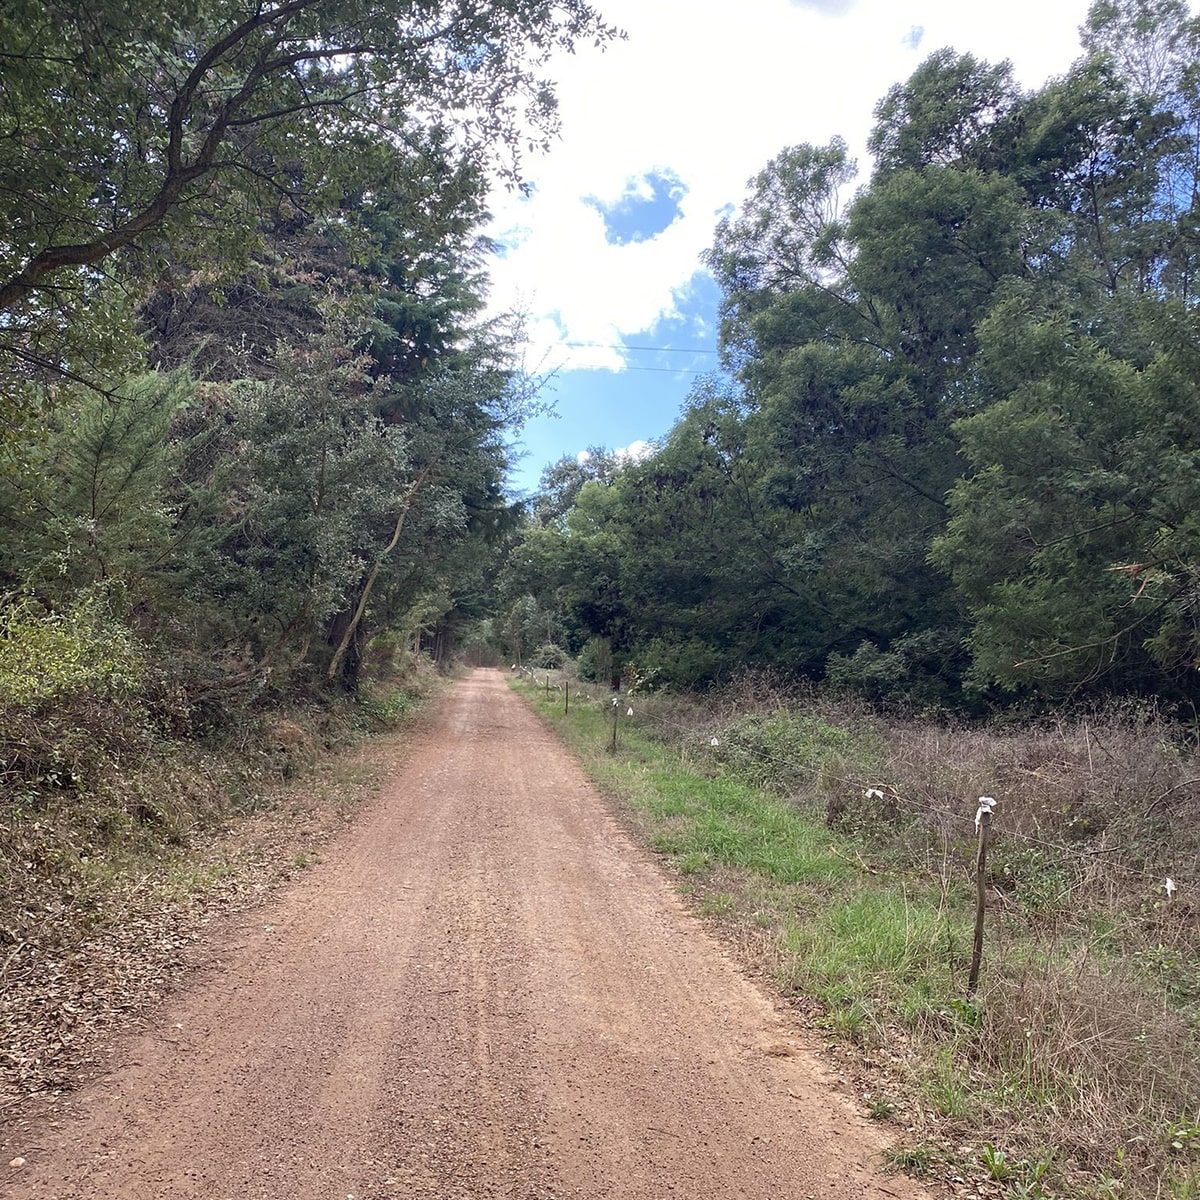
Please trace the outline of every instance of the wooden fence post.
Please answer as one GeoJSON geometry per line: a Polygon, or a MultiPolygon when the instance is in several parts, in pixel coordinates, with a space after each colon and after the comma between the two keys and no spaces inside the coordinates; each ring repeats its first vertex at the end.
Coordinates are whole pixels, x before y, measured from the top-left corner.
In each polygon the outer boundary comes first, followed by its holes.
{"type": "Polygon", "coordinates": [[[569,679],[564,679],[564,715],[569,714],[569,679]]]}
{"type": "Polygon", "coordinates": [[[617,748],[618,720],[619,710],[619,699],[615,696],[612,701],[612,726],[610,743],[609,748],[610,752],[615,752],[617,748]]]}
{"type": "Polygon", "coordinates": [[[976,824],[978,836],[978,846],[976,860],[976,915],[972,956],[967,985],[967,997],[973,996],[977,987],[981,966],[984,936],[984,923],[986,907],[986,861],[992,812],[996,801],[990,797],[979,797],[979,806],[976,816],[976,824]]]}

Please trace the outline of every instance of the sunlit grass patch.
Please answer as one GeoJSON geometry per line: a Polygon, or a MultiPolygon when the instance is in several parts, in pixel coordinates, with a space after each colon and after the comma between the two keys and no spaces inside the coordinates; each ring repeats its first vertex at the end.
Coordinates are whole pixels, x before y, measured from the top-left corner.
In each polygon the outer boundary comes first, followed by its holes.
{"type": "Polygon", "coordinates": [[[914,994],[924,1003],[934,996],[949,998],[956,988],[946,950],[954,931],[962,928],[961,916],[949,917],[931,900],[916,900],[901,892],[863,884],[842,894],[837,904],[811,909],[789,924],[782,941],[787,950],[798,962],[801,978],[795,981],[817,992],[831,985],[843,986],[850,979],[860,991],[873,991],[901,1003],[914,994]]]}

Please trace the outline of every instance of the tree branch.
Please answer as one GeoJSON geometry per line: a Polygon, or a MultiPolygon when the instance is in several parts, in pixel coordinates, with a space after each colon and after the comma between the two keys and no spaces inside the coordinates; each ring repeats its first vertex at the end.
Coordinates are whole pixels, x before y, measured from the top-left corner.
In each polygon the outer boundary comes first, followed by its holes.
{"type": "Polygon", "coordinates": [[[283,33],[262,49],[238,91],[222,106],[193,161],[185,165],[182,152],[187,113],[206,74],[230,50],[246,41],[256,31],[314,6],[318,0],[294,0],[273,9],[261,10],[218,41],[199,59],[171,103],[168,118],[167,169],[157,193],[141,211],[105,235],[88,242],[50,246],[37,253],[16,276],[0,288],[0,312],[17,305],[47,275],[64,268],[91,265],[131,243],[140,234],[160,223],[179,199],[186,186],[209,171],[217,150],[233,119],[269,74],[269,53],[283,33]]]}
{"type": "Polygon", "coordinates": [[[333,680],[336,676],[346,652],[365,612],[370,595],[383,563],[397,545],[407,517],[418,492],[433,471],[435,463],[431,462],[424,467],[404,495],[391,540],[378,557],[367,579],[352,618],[339,643],[327,672],[327,680],[333,680]]]}

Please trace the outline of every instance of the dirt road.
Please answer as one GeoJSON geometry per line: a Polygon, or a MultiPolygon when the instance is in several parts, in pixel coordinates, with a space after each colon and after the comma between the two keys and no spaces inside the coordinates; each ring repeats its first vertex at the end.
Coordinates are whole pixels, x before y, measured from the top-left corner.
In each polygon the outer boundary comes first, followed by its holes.
{"type": "Polygon", "coordinates": [[[826,1082],[785,1015],[736,970],[647,856],[631,844],[569,756],[493,672],[477,672],[455,688],[440,719],[398,775],[319,866],[283,898],[241,922],[236,938],[215,948],[217,965],[170,1002],[153,1030],[129,1042],[121,1067],[81,1093],[63,1121],[8,1138],[0,1154],[0,1196],[122,1200],[374,1200],[382,1197],[531,1200],[918,1197],[914,1184],[878,1173],[878,1135],[826,1082]]]}

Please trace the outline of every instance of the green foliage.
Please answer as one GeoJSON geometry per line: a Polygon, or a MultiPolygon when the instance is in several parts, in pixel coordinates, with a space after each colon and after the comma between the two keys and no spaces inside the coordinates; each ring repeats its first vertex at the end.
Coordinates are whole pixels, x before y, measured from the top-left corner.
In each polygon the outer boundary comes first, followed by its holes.
{"type": "MultiPolygon", "coordinates": [[[[920,993],[924,1008],[948,1005],[955,991],[947,962],[947,917],[940,910],[935,896],[905,898],[890,891],[865,888],[857,894],[843,896],[840,903],[807,920],[792,922],[785,934],[785,946],[795,957],[795,985],[812,991],[827,1004],[838,1004],[873,995],[886,996],[895,1004],[920,993]]],[[[952,920],[962,940],[967,927],[964,915],[956,914],[952,920]]]]}
{"type": "Polygon", "coordinates": [[[110,318],[117,287],[139,269],[153,277],[156,263],[138,263],[130,252],[166,260],[179,253],[204,261],[242,266],[255,242],[262,214],[276,210],[335,213],[346,196],[385,184],[393,132],[435,127],[475,166],[496,165],[516,175],[519,148],[546,140],[555,130],[555,99],[538,70],[549,55],[585,39],[602,43],[615,34],[583,0],[552,3],[511,0],[471,7],[307,0],[269,9],[244,0],[192,0],[168,13],[147,0],[104,0],[85,9],[37,0],[16,0],[0,13],[0,44],[6,46],[0,187],[0,310],[7,312],[0,352],[14,378],[95,375],[118,366],[130,321],[110,318]]]}
{"type": "Polygon", "coordinates": [[[930,629],[922,632],[899,635],[884,651],[872,642],[864,641],[852,655],[831,654],[826,662],[826,680],[832,690],[851,692],[875,701],[903,700],[929,707],[951,707],[961,702],[956,687],[963,675],[967,656],[960,636],[952,629],[930,629]]]}
{"type": "Polygon", "coordinates": [[[68,603],[76,590],[102,585],[111,597],[122,596],[126,605],[162,601],[176,585],[183,552],[204,540],[203,524],[210,513],[204,480],[189,480],[191,460],[206,440],[175,436],[175,427],[191,403],[193,385],[185,375],[143,375],[129,379],[111,398],[87,392],[57,409],[42,440],[26,449],[23,462],[6,453],[0,468],[0,526],[11,550],[1,570],[12,587],[31,587],[68,603]]]}
{"type": "Polygon", "coordinates": [[[147,665],[144,649],[138,645],[128,628],[114,619],[102,591],[83,592],[67,611],[55,613],[40,612],[27,600],[0,611],[0,707],[30,707],[83,692],[98,697],[134,694],[145,681],[147,665]]]}
{"type": "Polygon", "coordinates": [[[1086,684],[1124,687],[1141,678],[1164,690],[1186,686],[1199,651],[1189,614],[1200,549],[1195,513],[1200,494],[1200,429],[1195,388],[1198,327],[1192,315],[1150,299],[1122,306],[1121,345],[1110,347],[1078,331],[1061,314],[1040,312],[1020,295],[1000,306],[984,327],[984,367],[1005,397],[957,426],[972,472],[951,492],[952,519],[933,549],[967,600],[974,617],[974,678],[978,685],[1036,686],[1054,694],[1086,684]]]}
{"type": "Polygon", "coordinates": [[[384,728],[392,728],[400,724],[412,714],[419,705],[421,697],[416,693],[401,687],[389,689],[376,698],[367,698],[360,700],[360,709],[364,716],[384,728]]]}
{"type": "Polygon", "coordinates": [[[50,613],[21,598],[0,611],[0,799],[35,803],[43,790],[95,791],[110,774],[114,762],[136,763],[145,756],[154,730],[143,699],[154,683],[154,665],[147,652],[113,610],[103,589],[82,591],[68,608],[50,613]]]}
{"type": "Polygon", "coordinates": [[[889,1169],[901,1171],[919,1177],[929,1176],[936,1160],[934,1153],[930,1148],[923,1146],[915,1147],[898,1147],[890,1148],[885,1152],[884,1160],[889,1169]]]}
{"type": "Polygon", "coordinates": [[[985,168],[994,163],[1009,131],[1008,118],[1019,97],[1009,63],[994,65],[946,48],[933,53],[905,83],[894,85],[875,109],[877,123],[868,142],[881,173],[950,164],[985,168]]]}
{"type": "Polygon", "coordinates": [[[796,714],[781,710],[769,715],[749,714],[730,724],[722,733],[715,756],[756,786],[767,787],[786,795],[802,791],[812,793],[827,777],[839,775],[870,776],[878,766],[880,750],[878,739],[868,732],[856,733],[842,726],[832,725],[816,715],[796,714]]]}
{"type": "Polygon", "coordinates": [[[577,660],[577,671],[580,679],[610,685],[613,675],[612,654],[611,647],[607,639],[596,637],[588,640],[579,653],[577,660]]]}
{"type": "Polygon", "coordinates": [[[1097,0],[1082,31],[1085,53],[1065,76],[1023,94],[1008,67],[941,49],[880,101],[871,147],[877,158],[869,184],[846,196],[856,170],[843,141],[784,148],[751,182],[746,205],[719,224],[708,262],[722,290],[721,347],[732,381],[701,380],[681,417],[650,459],[581,483],[579,464],[561,463],[547,476],[540,523],[519,546],[521,590],[562,615],[572,649],[603,636],[617,657],[658,668],[666,684],[691,688],[726,679],[744,665],[769,665],[883,702],[954,708],[1112,691],[1198,700],[1195,606],[1198,536],[1196,292],[1200,259],[1194,199],[1200,178],[1195,148],[1200,122],[1199,24],[1177,0],[1097,0]]]}
{"type": "Polygon", "coordinates": [[[560,670],[566,662],[566,653],[561,647],[553,643],[544,643],[535,650],[529,664],[542,669],[560,670]]]}
{"type": "Polygon", "coordinates": [[[238,382],[233,391],[232,437],[241,447],[234,486],[238,501],[235,515],[210,567],[226,601],[226,613],[237,622],[240,634],[251,636],[260,658],[289,644],[309,644],[328,619],[348,605],[361,578],[373,535],[384,543],[399,502],[414,476],[409,440],[402,428],[385,426],[377,413],[376,387],[368,373],[368,358],[347,353],[348,330],[334,321],[328,333],[307,347],[279,350],[273,380],[238,382]]]}

